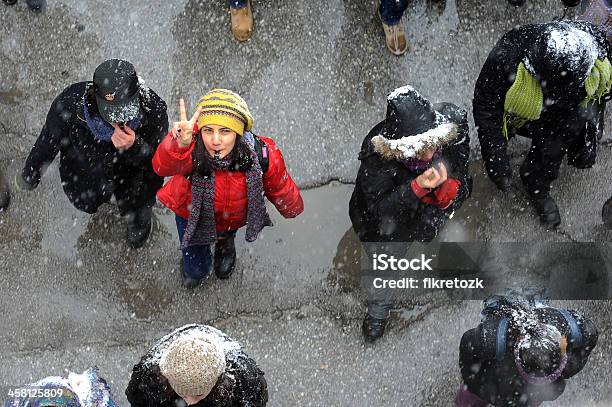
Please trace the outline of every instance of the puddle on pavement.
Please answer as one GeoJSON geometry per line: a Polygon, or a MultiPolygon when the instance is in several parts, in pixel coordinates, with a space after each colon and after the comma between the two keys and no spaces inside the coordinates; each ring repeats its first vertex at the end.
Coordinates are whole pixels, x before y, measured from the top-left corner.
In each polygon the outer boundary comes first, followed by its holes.
{"type": "Polygon", "coordinates": [[[23,92],[22,91],[17,89],[12,89],[14,90],[4,91],[0,91],[0,104],[11,105],[15,105],[19,104],[20,101],[23,96],[23,92]]]}
{"type": "Polygon", "coordinates": [[[140,284],[143,282],[139,282],[135,284],[122,284],[118,285],[118,294],[130,314],[137,319],[149,319],[159,314],[170,306],[174,297],[174,290],[160,287],[148,283],[140,284]]]}

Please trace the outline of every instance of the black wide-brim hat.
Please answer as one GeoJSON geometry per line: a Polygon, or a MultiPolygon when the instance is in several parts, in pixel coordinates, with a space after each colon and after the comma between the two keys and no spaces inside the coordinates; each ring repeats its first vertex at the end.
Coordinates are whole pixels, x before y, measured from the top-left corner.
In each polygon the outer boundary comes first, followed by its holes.
{"type": "Polygon", "coordinates": [[[96,103],[100,114],[104,120],[110,123],[118,123],[127,122],[135,118],[140,113],[139,82],[138,77],[133,65],[128,61],[116,59],[110,59],[99,65],[95,70],[93,80],[96,103]]]}

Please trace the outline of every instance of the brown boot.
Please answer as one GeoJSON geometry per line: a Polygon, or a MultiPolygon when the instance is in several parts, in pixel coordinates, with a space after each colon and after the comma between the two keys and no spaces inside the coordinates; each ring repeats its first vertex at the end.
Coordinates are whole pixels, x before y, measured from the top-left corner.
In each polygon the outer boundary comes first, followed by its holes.
{"type": "Polygon", "coordinates": [[[406,52],[408,47],[406,37],[404,25],[400,23],[392,26],[382,23],[386,38],[386,43],[387,47],[391,53],[397,56],[401,56],[406,52]]]}
{"type": "Polygon", "coordinates": [[[247,41],[251,36],[253,29],[253,18],[250,0],[249,0],[246,7],[240,8],[230,8],[231,20],[231,28],[234,36],[237,41],[242,42],[247,41]]]}

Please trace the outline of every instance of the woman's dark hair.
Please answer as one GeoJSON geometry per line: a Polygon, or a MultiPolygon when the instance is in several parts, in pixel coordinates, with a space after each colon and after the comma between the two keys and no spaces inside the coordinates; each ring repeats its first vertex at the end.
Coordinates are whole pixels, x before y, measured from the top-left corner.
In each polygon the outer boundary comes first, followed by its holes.
{"type": "MultiPolygon", "coordinates": [[[[246,172],[252,167],[253,163],[251,155],[251,150],[242,136],[237,135],[236,142],[234,147],[228,156],[230,162],[229,171],[237,171],[246,172]]],[[[200,133],[196,135],[195,145],[192,157],[193,162],[193,173],[202,176],[210,176],[213,170],[213,159],[208,153],[206,149],[200,133]]]]}

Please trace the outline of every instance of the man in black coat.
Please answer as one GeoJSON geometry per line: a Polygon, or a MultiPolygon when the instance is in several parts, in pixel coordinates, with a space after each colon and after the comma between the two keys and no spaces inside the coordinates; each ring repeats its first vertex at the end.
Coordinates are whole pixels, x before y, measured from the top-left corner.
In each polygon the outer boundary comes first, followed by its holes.
{"type": "Polygon", "coordinates": [[[512,172],[506,149],[509,139],[517,135],[532,139],[532,146],[520,170],[521,179],[542,223],[556,228],[561,221],[558,207],[549,193],[553,181],[557,178],[563,158],[567,155],[569,164],[577,168],[589,168],[595,163],[597,142],[603,133],[603,114],[610,89],[610,49],[604,35],[590,23],[575,21],[562,21],[549,23],[524,25],[506,33],[491,51],[481,71],[474,90],[473,111],[485,166],[489,176],[499,189],[506,191],[511,187],[512,172]]]}
{"type": "Polygon", "coordinates": [[[220,331],[210,326],[193,324],[184,326],[161,338],[134,368],[126,392],[127,399],[132,407],[173,407],[186,404],[201,407],[264,407],[268,400],[267,384],[263,373],[256,364],[244,351],[241,345],[220,331]]]}
{"type": "MultiPolygon", "coordinates": [[[[370,258],[373,252],[383,250],[379,244],[383,242],[428,242],[435,238],[448,219],[470,194],[472,181],[468,172],[469,148],[469,131],[466,112],[451,103],[442,103],[433,105],[409,85],[393,91],[388,97],[386,119],[375,126],[364,139],[359,156],[361,162],[349,207],[349,213],[353,227],[370,258]]],[[[368,283],[368,312],[364,320],[363,331],[367,340],[374,340],[383,334],[391,302],[385,293],[378,299],[368,283]]],[[[386,245],[391,250],[398,245],[386,245]]]]}
{"type": "Polygon", "coordinates": [[[542,402],[556,400],[565,390],[565,381],[583,369],[598,339],[598,332],[593,322],[576,311],[550,307],[537,303],[528,303],[522,300],[498,296],[486,299],[481,322],[476,328],[466,331],[461,338],[459,363],[464,384],[456,396],[456,405],[460,407],[484,407],[489,403],[494,406],[539,406],[542,402]]]}
{"type": "Polygon", "coordinates": [[[19,183],[27,189],[33,189],[37,187],[45,169],[60,151],[60,174],[64,191],[71,202],[77,209],[92,214],[96,212],[98,207],[115,196],[120,213],[127,216],[127,241],[133,247],[141,247],[148,237],[151,229],[151,213],[157,191],[163,183],[163,178],[156,175],[152,168],[151,160],[156,148],[168,131],[168,120],[166,104],[157,94],[144,85],[129,62],[113,59],[104,62],[95,70],[93,82],[80,82],[67,87],[52,103],[43,128],[26,161],[19,183]]]}

